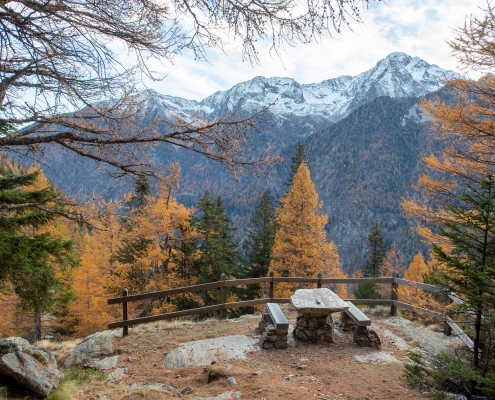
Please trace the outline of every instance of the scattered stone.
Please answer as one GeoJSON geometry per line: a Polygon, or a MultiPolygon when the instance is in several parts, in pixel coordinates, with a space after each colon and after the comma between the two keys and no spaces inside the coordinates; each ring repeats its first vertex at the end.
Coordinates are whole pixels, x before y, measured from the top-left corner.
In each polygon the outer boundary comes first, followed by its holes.
{"type": "Polygon", "coordinates": [[[38,349],[33,346],[25,339],[18,337],[10,337],[8,338],[0,339],[0,375],[14,382],[30,391],[36,395],[45,398],[54,390],[58,387],[64,376],[63,373],[58,370],[55,357],[49,352],[43,349],[38,349]]]}
{"type": "Polygon", "coordinates": [[[116,355],[117,356],[108,357],[95,361],[91,361],[88,363],[88,367],[100,370],[106,370],[114,368],[117,364],[118,360],[120,356],[116,355]]]}
{"type": "Polygon", "coordinates": [[[261,375],[262,373],[262,371],[257,371],[253,372],[253,375],[261,375]]]}
{"type": "Polygon", "coordinates": [[[227,377],[226,383],[229,385],[236,385],[236,381],[234,377],[229,377],[228,379],[227,377]]]}
{"type": "Polygon", "coordinates": [[[200,397],[193,397],[193,400],[229,400],[233,397],[231,397],[231,392],[226,392],[214,397],[210,397],[206,398],[200,397]]]}
{"type": "Polygon", "coordinates": [[[106,395],[102,394],[98,394],[97,396],[98,400],[107,400],[108,398],[106,395]]]}
{"type": "Polygon", "coordinates": [[[289,374],[287,378],[287,380],[289,380],[295,376],[294,374],[289,374]]]}
{"type": "Polygon", "coordinates": [[[108,375],[109,380],[113,383],[117,383],[121,381],[125,373],[125,368],[117,368],[108,375]]]}
{"type": "Polygon", "coordinates": [[[268,388],[260,388],[258,391],[258,393],[260,393],[264,391],[268,391],[268,388]]]}
{"type": "Polygon", "coordinates": [[[70,351],[70,353],[64,363],[64,368],[71,368],[81,364],[86,365],[93,361],[99,359],[99,357],[109,355],[113,353],[113,341],[115,337],[121,336],[121,332],[116,330],[107,330],[105,331],[95,333],[85,338],[82,343],[70,351]]]}
{"type": "Polygon", "coordinates": [[[190,386],[188,386],[181,391],[181,395],[186,395],[190,394],[193,390],[190,386]]]}
{"type": "Polygon", "coordinates": [[[163,360],[163,365],[169,368],[180,369],[185,368],[191,365],[209,365],[214,361],[236,359],[246,360],[245,353],[256,350],[255,346],[257,339],[242,335],[235,335],[213,339],[199,340],[181,344],[176,348],[170,351],[163,360]]]}
{"type": "Polygon", "coordinates": [[[306,362],[310,360],[307,358],[301,358],[300,361],[302,362],[306,362]]]}
{"type": "Polygon", "coordinates": [[[300,370],[307,368],[307,365],[304,364],[298,365],[297,369],[298,368],[300,370]]]}
{"type": "Polygon", "coordinates": [[[162,389],[177,395],[181,395],[182,394],[181,391],[180,391],[174,387],[169,385],[156,382],[155,382],[147,386],[152,387],[153,387],[162,389]]]}
{"type": "Polygon", "coordinates": [[[240,391],[238,391],[234,393],[234,397],[237,398],[241,398],[242,395],[240,391]]]}

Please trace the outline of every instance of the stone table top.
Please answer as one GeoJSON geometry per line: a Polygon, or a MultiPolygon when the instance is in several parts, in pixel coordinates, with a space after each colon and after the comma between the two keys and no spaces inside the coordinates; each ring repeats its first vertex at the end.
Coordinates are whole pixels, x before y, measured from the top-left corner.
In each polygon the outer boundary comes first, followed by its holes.
{"type": "Polygon", "coordinates": [[[299,312],[323,315],[345,310],[349,307],[341,298],[328,288],[320,288],[318,289],[300,289],[296,290],[295,294],[291,296],[290,301],[291,303],[299,312]]]}

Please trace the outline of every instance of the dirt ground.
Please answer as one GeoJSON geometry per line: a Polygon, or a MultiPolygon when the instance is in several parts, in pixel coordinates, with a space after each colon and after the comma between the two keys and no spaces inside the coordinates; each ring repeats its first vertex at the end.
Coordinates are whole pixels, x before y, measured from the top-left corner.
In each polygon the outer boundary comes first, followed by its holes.
{"type": "MultiPolygon", "coordinates": [[[[421,345],[429,352],[428,345],[442,346],[447,349],[462,345],[457,338],[443,336],[438,326],[425,327],[400,318],[392,318],[382,315],[373,315],[372,327],[378,334],[382,343],[381,348],[359,348],[352,340],[352,333],[342,332],[336,329],[338,343],[321,345],[299,343],[292,340],[287,350],[259,350],[247,354],[246,360],[220,361],[209,367],[219,378],[209,383],[205,366],[194,366],[177,370],[167,368],[161,364],[166,354],[180,343],[195,340],[241,334],[255,337],[259,316],[244,316],[237,320],[218,321],[210,320],[201,323],[181,322],[152,324],[136,327],[127,337],[116,339],[116,353],[121,355],[116,368],[125,368],[125,375],[119,384],[93,382],[85,385],[77,393],[77,400],[106,399],[113,400],[166,399],[180,396],[158,389],[150,389],[145,386],[155,382],[166,384],[181,390],[189,386],[194,390],[183,398],[212,397],[231,391],[233,399],[240,394],[240,398],[252,400],[273,399],[304,400],[313,399],[414,399],[428,397],[409,388],[404,380],[402,362],[407,361],[406,351],[421,345]],[[233,376],[237,384],[229,386],[225,379],[233,376]]],[[[295,324],[296,312],[285,308],[284,312],[291,324],[295,324]]]]}

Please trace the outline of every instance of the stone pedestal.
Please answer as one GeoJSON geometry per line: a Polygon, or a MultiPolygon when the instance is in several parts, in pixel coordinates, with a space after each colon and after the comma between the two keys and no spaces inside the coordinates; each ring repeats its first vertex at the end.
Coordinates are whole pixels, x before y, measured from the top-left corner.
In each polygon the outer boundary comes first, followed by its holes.
{"type": "Polygon", "coordinates": [[[381,342],[378,335],[374,330],[364,327],[355,326],[353,330],[353,338],[354,342],[358,344],[358,346],[363,347],[381,347],[381,342]]]}
{"type": "Polygon", "coordinates": [[[284,349],[288,348],[288,329],[279,329],[274,325],[269,313],[265,307],[262,313],[262,318],[258,325],[258,330],[261,334],[260,343],[260,347],[263,349],[268,349],[273,348],[280,349],[284,349]]]}
{"type": "Polygon", "coordinates": [[[303,342],[312,342],[316,343],[321,342],[327,342],[334,343],[335,341],[333,321],[330,315],[313,314],[305,313],[298,313],[296,325],[293,333],[294,333],[295,338],[303,342]]]}
{"type": "Polygon", "coordinates": [[[330,314],[347,309],[348,305],[333,292],[327,288],[319,289],[298,289],[291,298],[291,303],[298,311],[297,323],[294,332],[295,339],[305,342],[328,342],[332,343],[335,342],[333,320],[330,314]]]}

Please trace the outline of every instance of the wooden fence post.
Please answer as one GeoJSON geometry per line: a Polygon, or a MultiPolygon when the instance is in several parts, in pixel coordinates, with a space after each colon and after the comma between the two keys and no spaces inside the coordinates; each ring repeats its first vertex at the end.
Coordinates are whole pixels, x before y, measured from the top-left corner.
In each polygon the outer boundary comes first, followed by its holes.
{"type": "Polygon", "coordinates": [[[318,279],[317,286],[317,288],[321,288],[322,286],[321,280],[322,278],[322,273],[320,270],[317,275],[318,279]]]}
{"type": "MultiPolygon", "coordinates": [[[[128,311],[127,302],[123,302],[122,304],[123,310],[123,321],[127,321],[128,319],[128,311]]],[[[123,329],[123,336],[127,336],[128,334],[128,326],[124,326],[123,329]]],[[[128,289],[126,288],[124,289],[123,290],[122,295],[123,297],[127,297],[128,295],[128,289]]]]}
{"type": "MultiPolygon", "coordinates": [[[[227,292],[225,284],[227,277],[225,273],[222,273],[221,276],[221,280],[223,283],[223,285],[221,287],[221,302],[223,306],[226,302],[227,298],[227,292]]],[[[226,309],[222,309],[220,313],[221,315],[221,319],[226,319],[227,314],[227,310],[226,309]]]]}
{"type": "MultiPolygon", "coordinates": [[[[398,284],[394,282],[391,285],[391,300],[393,301],[397,301],[398,299],[398,284]]],[[[392,303],[390,311],[390,315],[393,316],[397,316],[397,306],[392,303]]],[[[392,275],[393,278],[398,278],[399,274],[397,270],[395,270],[392,275]]]]}
{"type": "Polygon", "coordinates": [[[271,300],[274,296],[274,281],[273,279],[274,275],[274,271],[272,270],[269,271],[269,276],[272,278],[269,284],[269,297],[271,300]]]}

